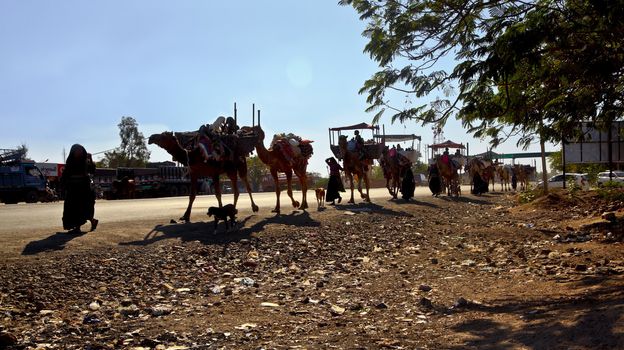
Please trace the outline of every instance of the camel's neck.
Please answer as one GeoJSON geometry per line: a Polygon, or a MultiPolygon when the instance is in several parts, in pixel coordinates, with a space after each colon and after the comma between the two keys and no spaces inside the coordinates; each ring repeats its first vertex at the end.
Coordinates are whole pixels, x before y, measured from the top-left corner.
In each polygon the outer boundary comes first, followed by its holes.
{"type": "Polygon", "coordinates": [[[261,161],[266,164],[270,164],[270,154],[268,150],[264,145],[262,139],[258,139],[258,140],[256,144],[256,150],[261,161]]]}
{"type": "Polygon", "coordinates": [[[164,149],[168,152],[168,153],[172,155],[174,159],[186,166],[188,166],[188,155],[185,149],[180,146],[179,144],[174,144],[176,145],[170,145],[164,149]]]}

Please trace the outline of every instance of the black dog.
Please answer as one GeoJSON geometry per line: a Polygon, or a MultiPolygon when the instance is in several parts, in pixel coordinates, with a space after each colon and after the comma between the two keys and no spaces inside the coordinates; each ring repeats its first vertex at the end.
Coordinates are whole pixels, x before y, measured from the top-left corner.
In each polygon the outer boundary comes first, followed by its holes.
{"type": "Polygon", "coordinates": [[[233,204],[228,204],[222,207],[209,207],[207,214],[209,217],[214,215],[214,219],[215,231],[217,228],[219,220],[223,220],[225,222],[226,230],[229,230],[228,216],[233,227],[236,221],[236,215],[238,211],[233,204]]]}

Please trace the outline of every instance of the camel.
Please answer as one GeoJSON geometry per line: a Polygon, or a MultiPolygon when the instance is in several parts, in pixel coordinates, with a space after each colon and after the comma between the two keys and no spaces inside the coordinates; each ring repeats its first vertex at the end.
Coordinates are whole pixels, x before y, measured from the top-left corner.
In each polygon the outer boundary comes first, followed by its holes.
{"type": "Polygon", "coordinates": [[[442,157],[436,157],[436,165],[439,172],[440,176],[444,181],[444,185],[447,189],[447,195],[450,196],[452,195],[458,197],[461,193],[459,181],[459,176],[456,168],[451,165],[450,159],[449,157],[448,162],[443,161],[442,157]]]}
{"type": "Polygon", "coordinates": [[[501,184],[501,191],[509,191],[511,188],[510,182],[513,174],[513,170],[511,166],[509,165],[500,164],[496,166],[496,172],[500,180],[501,184]]]}
{"type": "Polygon", "coordinates": [[[474,176],[478,174],[481,179],[487,184],[487,188],[483,191],[479,191],[478,195],[487,191],[489,187],[490,180],[492,181],[492,185],[494,190],[494,183],[495,171],[496,173],[495,167],[490,160],[482,160],[477,158],[473,158],[465,165],[469,173],[471,181],[471,192],[472,190],[474,176]]]}
{"type": "Polygon", "coordinates": [[[411,166],[411,162],[397,152],[396,156],[392,157],[390,156],[388,147],[387,146],[382,150],[382,154],[379,161],[386,179],[386,186],[393,199],[397,199],[397,197],[401,183],[402,177],[406,170],[411,166]],[[402,157],[407,160],[402,163],[399,157],[402,157]]]}
{"type": "Polygon", "coordinates": [[[529,165],[520,165],[516,164],[515,166],[514,164],[514,170],[513,170],[517,177],[518,182],[520,183],[521,189],[521,190],[525,191],[528,187],[528,183],[529,179],[533,174],[535,170],[535,168],[529,165]]]}
{"type": "Polygon", "coordinates": [[[148,140],[148,144],[156,144],[171,154],[174,160],[179,162],[188,167],[191,183],[191,187],[188,206],[184,214],[180,219],[189,222],[190,218],[192,206],[195,199],[198,187],[197,180],[201,177],[210,177],[213,181],[215,192],[219,207],[222,207],[221,194],[221,187],[219,183],[219,178],[220,174],[225,173],[231,181],[234,192],[234,205],[235,207],[239,196],[239,192],[237,184],[237,178],[239,177],[243,180],[250,198],[253,212],[257,212],[258,208],[253,199],[250,185],[247,178],[247,166],[244,151],[235,148],[233,160],[226,160],[222,161],[210,160],[205,162],[198,145],[190,150],[183,148],[178,139],[172,132],[162,132],[164,133],[151,135],[148,140]]]}
{"type": "Polygon", "coordinates": [[[366,159],[360,160],[358,152],[352,152],[347,149],[347,136],[342,134],[339,138],[339,147],[342,157],[345,175],[350,181],[351,196],[348,203],[355,203],[354,198],[354,181],[353,177],[357,175],[358,191],[365,202],[370,202],[369,191],[369,184],[368,171],[372,165],[372,159],[366,159]],[[366,195],[362,191],[362,180],[364,180],[366,191],[366,195]]]}
{"type": "Polygon", "coordinates": [[[276,200],[276,205],[272,212],[280,214],[280,197],[281,189],[279,183],[278,172],[285,173],[287,181],[287,193],[291,200],[293,207],[304,210],[308,208],[307,197],[307,170],[308,160],[312,154],[312,150],[311,141],[301,142],[299,146],[302,152],[298,154],[292,159],[292,163],[287,160],[285,154],[276,147],[268,149],[264,146],[264,142],[265,134],[261,127],[258,125],[252,128],[254,132],[258,137],[255,146],[258,156],[262,162],[268,165],[275,184],[276,200]],[[292,187],[292,177],[293,171],[298,178],[301,187],[302,195],[302,202],[300,203],[293,198],[292,187]]]}

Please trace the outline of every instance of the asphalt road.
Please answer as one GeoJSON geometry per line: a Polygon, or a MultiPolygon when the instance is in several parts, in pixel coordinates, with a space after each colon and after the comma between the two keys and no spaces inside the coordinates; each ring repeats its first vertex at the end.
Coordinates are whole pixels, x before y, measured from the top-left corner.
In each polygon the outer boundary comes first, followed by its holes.
{"type": "MultiPolygon", "coordinates": [[[[188,196],[124,200],[97,200],[96,205],[96,216],[101,222],[114,223],[130,222],[139,219],[143,221],[152,219],[157,220],[179,218],[184,212],[188,203],[188,196]]],[[[0,235],[11,234],[17,231],[30,230],[45,228],[57,228],[62,231],[61,219],[63,210],[63,201],[53,203],[40,203],[32,204],[20,203],[16,205],[0,205],[0,235]]],[[[206,220],[206,212],[208,207],[217,205],[216,198],[212,195],[197,196],[193,206],[191,221],[206,220]]],[[[275,204],[275,194],[271,192],[253,193],[254,200],[260,208],[259,214],[269,215],[275,204]]],[[[241,214],[251,214],[251,207],[248,193],[241,193],[237,206],[241,214]]],[[[391,198],[385,188],[376,188],[370,190],[371,201],[386,200],[391,198]]],[[[290,201],[284,190],[281,195],[281,203],[282,211],[287,212],[292,208],[290,201]]],[[[314,191],[308,191],[308,204],[311,210],[315,210],[317,206],[314,191]]],[[[432,195],[427,187],[416,187],[415,197],[432,195]]],[[[223,204],[233,203],[233,194],[227,194],[222,197],[223,204]]],[[[301,191],[294,191],[295,200],[301,201],[301,191]]],[[[356,203],[362,202],[356,190],[355,195],[356,203]]],[[[343,195],[343,205],[348,199],[348,192],[343,195]]]]}
{"type": "MultiPolygon", "coordinates": [[[[22,203],[10,205],[0,204],[0,257],[11,259],[26,255],[35,255],[44,251],[64,249],[65,245],[79,246],[83,249],[91,249],[95,246],[108,247],[117,245],[121,242],[137,241],[144,240],[172,220],[179,220],[188,205],[188,197],[175,197],[125,200],[100,200],[96,202],[95,215],[100,221],[97,231],[75,237],[66,233],[62,227],[63,202],[26,204],[22,203]]],[[[253,218],[247,224],[276,215],[271,212],[275,205],[275,194],[271,192],[253,193],[254,200],[261,210],[253,216],[248,193],[241,193],[237,207],[239,211],[238,218],[253,218]]],[[[206,215],[208,207],[218,205],[214,195],[205,195],[196,197],[190,222],[207,222],[213,220],[206,215]]],[[[391,200],[386,188],[376,188],[370,190],[371,202],[383,206],[386,201],[391,200]]],[[[309,217],[319,215],[314,191],[308,191],[309,217]]],[[[293,208],[284,190],[281,195],[282,214],[293,214],[293,208]]],[[[415,197],[431,196],[428,187],[416,187],[415,197]]],[[[223,204],[233,203],[233,194],[223,195],[223,204]]],[[[294,191],[295,200],[301,201],[301,191],[294,191]]],[[[355,203],[363,203],[356,190],[355,195],[355,203]]],[[[343,195],[343,206],[348,199],[348,192],[343,195]]],[[[81,228],[84,232],[90,228],[88,223],[81,228]]],[[[462,188],[463,193],[468,193],[468,188],[462,188]]],[[[194,228],[187,225],[186,229],[194,228]]]]}

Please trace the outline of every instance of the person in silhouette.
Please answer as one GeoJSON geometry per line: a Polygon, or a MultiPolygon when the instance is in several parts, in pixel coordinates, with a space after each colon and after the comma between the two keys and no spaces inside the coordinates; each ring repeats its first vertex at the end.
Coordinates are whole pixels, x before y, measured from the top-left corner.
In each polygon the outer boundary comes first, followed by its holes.
{"type": "Polygon", "coordinates": [[[80,228],[88,220],[91,224],[91,231],[95,230],[99,221],[94,218],[95,196],[95,192],[92,188],[90,175],[95,173],[95,165],[90,155],[82,145],[74,144],[71,148],[61,178],[61,182],[65,190],[65,195],[63,215],[62,219],[63,227],[71,233],[81,233],[80,228]]]}

